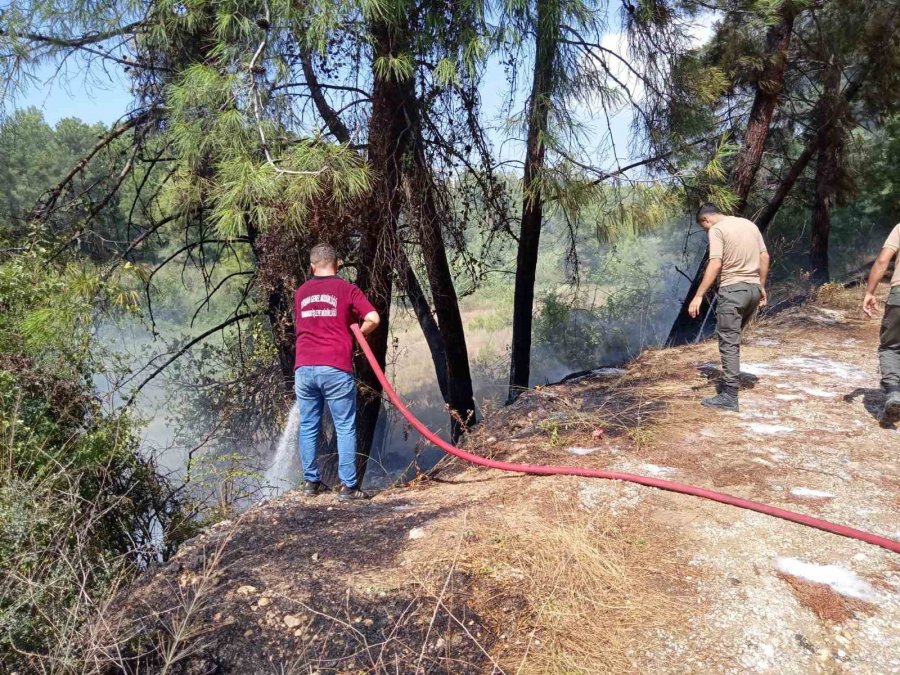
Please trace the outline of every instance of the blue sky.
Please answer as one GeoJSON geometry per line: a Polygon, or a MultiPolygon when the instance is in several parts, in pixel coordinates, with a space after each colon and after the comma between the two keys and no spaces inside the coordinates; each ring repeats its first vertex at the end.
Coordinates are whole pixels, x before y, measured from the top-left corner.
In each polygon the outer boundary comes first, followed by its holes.
{"type": "Polygon", "coordinates": [[[88,123],[102,122],[108,125],[116,121],[127,111],[132,99],[126,82],[119,71],[115,71],[93,76],[87,82],[84,75],[73,68],[59,70],[52,67],[45,67],[37,74],[32,85],[9,106],[16,108],[35,107],[42,111],[47,122],[53,124],[66,117],[76,117],[88,123]]]}
{"type": "MultiPolygon", "coordinates": [[[[122,72],[115,68],[89,76],[74,65],[58,68],[47,66],[41,68],[23,92],[12,102],[6,101],[6,112],[19,108],[34,107],[41,110],[47,122],[54,125],[63,118],[76,117],[88,123],[100,122],[109,125],[113,124],[127,112],[132,102],[128,81],[122,72]]],[[[482,88],[482,109],[488,130],[488,134],[498,158],[502,160],[521,160],[524,154],[524,143],[512,136],[521,135],[521,131],[507,129],[502,115],[509,93],[509,88],[503,68],[497,61],[493,60],[487,67],[482,88]]],[[[627,145],[630,113],[613,119],[613,131],[621,160],[627,145]]],[[[512,112],[518,113],[524,105],[524,92],[518,91],[512,112]]],[[[605,121],[602,127],[597,129],[597,136],[606,134],[605,121]]],[[[530,81],[519,82],[520,89],[529,85],[530,81]]]]}

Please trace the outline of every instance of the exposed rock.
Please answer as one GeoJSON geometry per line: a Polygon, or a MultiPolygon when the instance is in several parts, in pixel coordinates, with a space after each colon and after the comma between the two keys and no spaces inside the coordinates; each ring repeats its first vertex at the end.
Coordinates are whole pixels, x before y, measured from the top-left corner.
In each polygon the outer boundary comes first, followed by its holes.
{"type": "Polygon", "coordinates": [[[301,617],[294,615],[287,615],[283,617],[283,622],[288,628],[292,629],[296,628],[301,625],[302,625],[303,621],[301,617]]]}

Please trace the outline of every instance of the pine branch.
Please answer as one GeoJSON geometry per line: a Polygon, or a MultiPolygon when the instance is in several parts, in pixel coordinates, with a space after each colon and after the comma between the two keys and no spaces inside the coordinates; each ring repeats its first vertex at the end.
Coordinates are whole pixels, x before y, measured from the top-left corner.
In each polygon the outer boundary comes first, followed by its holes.
{"type": "Polygon", "coordinates": [[[158,111],[154,107],[137,115],[115,127],[102,137],[89,153],[77,162],[61,181],[43,195],[32,209],[27,218],[30,222],[46,220],[64,190],[75,177],[84,170],[89,162],[102,150],[128,131],[147,121],[158,111]]]}
{"type": "Polygon", "coordinates": [[[79,49],[86,46],[101,43],[112,38],[132,34],[144,26],[144,21],[142,20],[108,31],[84,35],[74,38],[62,38],[55,36],[29,32],[20,32],[0,29],[0,37],[20,38],[56,47],[74,49],[79,49]]]}
{"type": "Polygon", "coordinates": [[[124,405],[125,409],[132,405],[140,391],[144,389],[147,385],[175,361],[186,353],[193,347],[212,335],[223,330],[228,327],[243,320],[261,315],[259,311],[253,311],[233,316],[216,326],[197,336],[188,342],[141,382],[134,391],[124,405]]]}

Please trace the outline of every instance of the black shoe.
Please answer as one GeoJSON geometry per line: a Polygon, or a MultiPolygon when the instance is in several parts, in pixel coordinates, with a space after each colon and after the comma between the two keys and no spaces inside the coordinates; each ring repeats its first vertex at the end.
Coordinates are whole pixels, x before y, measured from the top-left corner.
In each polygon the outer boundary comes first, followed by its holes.
{"type": "Polygon", "coordinates": [[[723,386],[720,393],[714,397],[702,400],[701,404],[706,407],[727,411],[739,412],[738,395],[737,388],[731,387],[723,386]]]}
{"type": "Polygon", "coordinates": [[[371,499],[370,495],[357,487],[351,488],[345,485],[341,489],[338,495],[338,499],[341,501],[349,501],[371,499]]]}
{"type": "Polygon", "coordinates": [[[889,391],[886,396],[882,417],[882,422],[887,425],[893,425],[900,421],[900,389],[889,391]]]}
{"type": "Polygon", "coordinates": [[[305,496],[315,496],[321,492],[323,488],[322,482],[317,481],[305,481],[302,493],[305,496]]]}

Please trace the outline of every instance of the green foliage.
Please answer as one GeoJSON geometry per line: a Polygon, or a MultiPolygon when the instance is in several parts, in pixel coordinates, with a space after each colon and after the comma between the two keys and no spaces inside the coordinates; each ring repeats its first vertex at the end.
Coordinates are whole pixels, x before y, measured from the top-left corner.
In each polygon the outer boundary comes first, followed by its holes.
{"type": "Polygon", "coordinates": [[[600,333],[595,321],[590,313],[565,301],[558,293],[547,292],[540,301],[540,311],[533,326],[533,338],[537,360],[547,355],[562,363],[593,365],[600,342],[600,333]]]}
{"type": "Polygon", "coordinates": [[[61,195],[60,204],[67,208],[56,209],[37,232],[25,220],[43,193],[58,183],[93,146],[106,131],[103,125],[89,125],[72,118],[63,119],[53,127],[47,124],[38,110],[31,108],[16,111],[0,125],[0,155],[5,159],[0,165],[0,223],[5,224],[0,231],[0,243],[19,245],[39,239],[48,241],[58,232],[66,232],[83,225],[87,215],[93,214],[89,232],[75,242],[79,249],[95,258],[104,258],[106,242],[123,239],[126,219],[121,212],[124,207],[123,194],[106,195],[124,165],[123,143],[114,143],[99,154],[61,195]]]}
{"type": "Polygon", "coordinates": [[[140,454],[134,423],[126,412],[105,410],[95,394],[91,379],[95,354],[90,327],[95,312],[89,300],[114,294],[88,266],[52,265],[37,252],[0,263],[0,522],[0,669],[38,671],[43,658],[52,659],[61,670],[74,666],[87,648],[81,632],[103,601],[144,564],[167,557],[192,529],[165,479],[160,476],[153,460],[140,454]]]}

